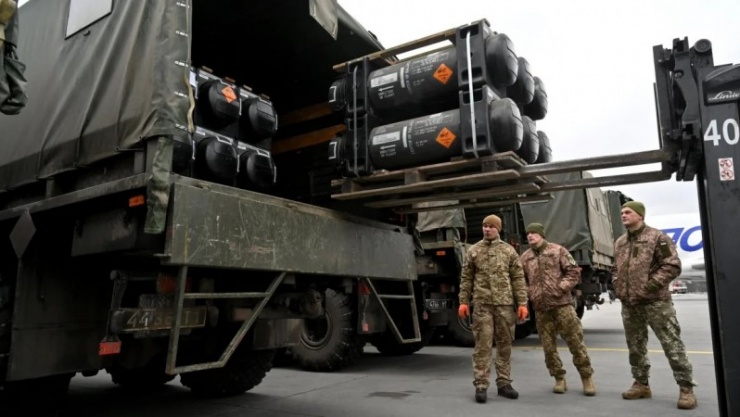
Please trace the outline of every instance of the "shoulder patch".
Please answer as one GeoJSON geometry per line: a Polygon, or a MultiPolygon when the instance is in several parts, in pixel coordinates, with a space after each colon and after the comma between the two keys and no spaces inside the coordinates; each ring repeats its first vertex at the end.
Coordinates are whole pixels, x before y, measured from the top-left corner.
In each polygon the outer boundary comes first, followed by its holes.
{"type": "Polygon", "coordinates": [[[670,245],[668,243],[665,239],[665,238],[661,237],[658,242],[659,247],[661,254],[663,258],[670,257],[671,255],[670,245]]]}

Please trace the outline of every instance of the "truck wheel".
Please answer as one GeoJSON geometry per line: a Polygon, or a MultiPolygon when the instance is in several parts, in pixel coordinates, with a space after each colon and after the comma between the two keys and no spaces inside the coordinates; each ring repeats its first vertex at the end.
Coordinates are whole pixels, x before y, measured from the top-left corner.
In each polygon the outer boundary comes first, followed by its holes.
{"type": "Polygon", "coordinates": [[[529,320],[515,327],[515,331],[514,336],[515,340],[518,340],[526,338],[532,334],[536,332],[536,323],[535,312],[530,303],[529,309],[530,315],[529,320]]]}
{"type": "Polygon", "coordinates": [[[131,369],[125,369],[118,367],[113,367],[106,370],[111,376],[113,383],[131,391],[136,391],[147,392],[161,387],[175,378],[175,375],[168,375],[165,371],[166,364],[164,355],[156,355],[143,367],[131,369]]]}
{"type": "Polygon", "coordinates": [[[0,415],[9,417],[22,416],[57,417],[61,415],[67,395],[72,374],[62,374],[27,380],[9,382],[5,384],[4,391],[0,391],[0,415]]]}
{"type": "Polygon", "coordinates": [[[376,347],[380,353],[386,356],[403,356],[410,355],[422,349],[426,344],[424,341],[402,344],[398,342],[392,334],[384,333],[376,339],[372,341],[372,345],[376,347]]]}
{"type": "Polygon", "coordinates": [[[515,327],[515,334],[514,336],[516,340],[518,340],[526,338],[532,334],[534,325],[531,320],[515,327]]]}
{"type": "Polygon", "coordinates": [[[472,323],[472,305],[471,308],[471,318],[466,319],[462,319],[459,317],[457,312],[459,303],[455,302],[452,309],[448,313],[449,320],[448,327],[448,332],[458,345],[462,346],[471,347],[475,345],[475,340],[471,329],[472,323]]]}
{"type": "Polygon", "coordinates": [[[7,360],[10,347],[12,309],[10,301],[10,287],[6,285],[0,285],[0,386],[2,386],[5,380],[7,369],[7,360]]]}
{"type": "Polygon", "coordinates": [[[581,320],[583,316],[585,311],[585,306],[583,303],[579,303],[575,310],[576,310],[577,317],[581,320]]]}
{"type": "Polygon", "coordinates": [[[289,366],[293,364],[293,359],[292,354],[289,348],[279,348],[275,350],[275,356],[273,360],[273,367],[285,367],[289,366]]]}
{"type": "Polygon", "coordinates": [[[578,318],[582,319],[585,310],[585,306],[584,301],[574,295],[573,300],[574,298],[573,305],[578,318]]]}
{"type": "Polygon", "coordinates": [[[371,344],[376,347],[381,354],[388,356],[401,356],[410,355],[420,350],[429,343],[434,333],[434,328],[422,323],[420,330],[421,341],[418,342],[402,344],[397,341],[392,331],[387,331],[375,336],[371,340],[371,344]]]}
{"type": "Polygon", "coordinates": [[[327,289],[325,293],[325,314],[323,318],[304,320],[304,328],[300,342],[292,348],[293,357],[304,369],[324,372],[337,370],[357,362],[362,352],[362,345],[359,341],[356,331],[355,315],[353,310],[350,296],[327,289]]]}
{"type": "Polygon", "coordinates": [[[267,373],[272,367],[272,361],[275,354],[274,350],[265,350],[253,351],[247,348],[242,344],[234,353],[224,367],[181,374],[181,383],[197,394],[206,397],[216,398],[232,396],[241,394],[253,388],[262,382],[267,373]]]}

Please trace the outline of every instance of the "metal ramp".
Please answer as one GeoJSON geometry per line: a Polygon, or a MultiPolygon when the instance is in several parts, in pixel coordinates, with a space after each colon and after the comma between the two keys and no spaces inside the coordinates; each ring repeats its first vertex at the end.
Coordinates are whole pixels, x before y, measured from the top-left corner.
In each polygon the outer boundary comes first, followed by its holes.
{"type": "Polygon", "coordinates": [[[250,329],[286,275],[286,272],[280,273],[271,283],[265,292],[206,293],[185,293],[186,279],[188,266],[181,266],[178,274],[175,301],[175,319],[170,333],[169,344],[166,361],[166,373],[170,375],[224,367],[244,337],[250,329]],[[182,317],[183,307],[185,299],[260,299],[251,316],[242,324],[217,361],[181,366],[177,367],[177,358],[180,333],[182,329],[182,317]]]}

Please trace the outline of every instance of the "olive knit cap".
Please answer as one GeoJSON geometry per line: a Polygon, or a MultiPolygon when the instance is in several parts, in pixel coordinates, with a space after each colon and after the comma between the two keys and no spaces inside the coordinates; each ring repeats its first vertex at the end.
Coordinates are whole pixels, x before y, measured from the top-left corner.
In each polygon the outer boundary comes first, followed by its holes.
{"type": "Polygon", "coordinates": [[[643,218],[645,217],[645,212],[646,210],[644,204],[640,202],[636,201],[629,201],[622,205],[622,208],[629,208],[638,214],[643,218]]]}
{"type": "Polygon", "coordinates": [[[545,236],[545,230],[544,226],[540,223],[530,223],[526,228],[526,233],[536,233],[540,235],[540,236],[544,238],[545,236]]]}
{"type": "Polygon", "coordinates": [[[493,226],[498,230],[501,231],[502,225],[502,221],[499,216],[494,215],[490,215],[486,217],[485,217],[483,221],[483,225],[487,224],[493,226]]]}

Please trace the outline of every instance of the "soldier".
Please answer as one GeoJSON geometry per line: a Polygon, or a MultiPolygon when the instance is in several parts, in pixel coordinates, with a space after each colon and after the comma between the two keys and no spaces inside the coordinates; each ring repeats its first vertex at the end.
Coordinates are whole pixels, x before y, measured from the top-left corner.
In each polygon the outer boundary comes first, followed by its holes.
{"type": "Polygon", "coordinates": [[[629,354],[629,360],[634,381],[632,387],[621,395],[627,400],[646,398],[651,398],[652,394],[648,382],[650,366],[647,354],[648,325],[652,328],[660,342],[672,369],[674,378],[681,389],[677,405],[679,409],[694,409],[698,404],[693,390],[692,366],[688,359],[684,344],[680,337],[680,326],[677,320],[668,284],[680,274],[681,264],[672,240],[662,232],[644,224],[645,207],[641,202],[629,201],[622,206],[621,219],[628,231],[615,242],[615,262],[613,268],[613,283],[617,298],[622,301],[622,317],[629,354]]]}
{"type": "Polygon", "coordinates": [[[573,362],[581,375],[584,395],[595,396],[596,388],[592,379],[593,369],[583,338],[583,330],[574,308],[571,291],[579,281],[580,274],[578,266],[568,250],[559,245],[545,240],[545,227],[539,223],[532,223],[526,227],[529,249],[522,254],[521,260],[529,287],[529,297],[533,305],[538,333],[543,346],[546,365],[550,374],[556,380],[553,392],[561,394],[567,391],[566,373],[557,350],[557,338],[558,334],[565,340],[573,356],[573,362]]]}
{"type": "Polygon", "coordinates": [[[483,221],[483,239],[471,247],[466,254],[461,276],[458,315],[465,320],[470,316],[469,301],[472,292],[474,305],[472,330],[475,340],[473,359],[475,398],[478,403],[486,403],[492,356],[492,344],[495,339],[496,349],[495,367],[497,376],[496,381],[498,395],[511,399],[517,399],[519,394],[511,385],[512,380],[510,374],[511,366],[510,361],[514,330],[517,318],[524,320],[528,315],[527,302],[527,291],[522,267],[515,249],[500,239],[499,234],[502,224],[501,219],[494,215],[489,215],[483,221]],[[514,304],[519,305],[515,314],[514,304]]]}

